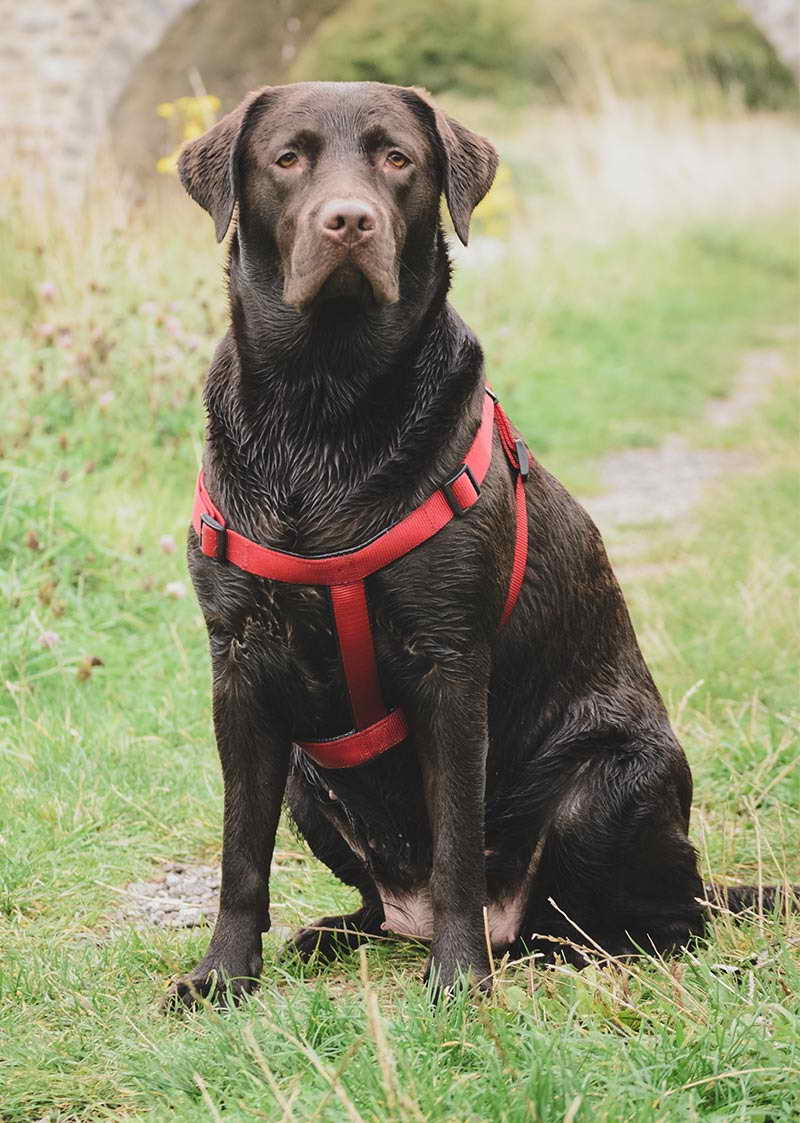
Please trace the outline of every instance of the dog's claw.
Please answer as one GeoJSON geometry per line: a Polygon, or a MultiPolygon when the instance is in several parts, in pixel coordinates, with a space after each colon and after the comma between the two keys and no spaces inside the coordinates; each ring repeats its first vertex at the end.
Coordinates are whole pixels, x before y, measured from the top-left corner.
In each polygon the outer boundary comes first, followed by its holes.
{"type": "Polygon", "coordinates": [[[215,968],[211,968],[181,977],[173,981],[161,1002],[161,1009],[165,1012],[172,1012],[184,1009],[196,1009],[208,1004],[221,1008],[237,1004],[247,995],[255,991],[259,984],[257,974],[249,975],[215,968]]]}

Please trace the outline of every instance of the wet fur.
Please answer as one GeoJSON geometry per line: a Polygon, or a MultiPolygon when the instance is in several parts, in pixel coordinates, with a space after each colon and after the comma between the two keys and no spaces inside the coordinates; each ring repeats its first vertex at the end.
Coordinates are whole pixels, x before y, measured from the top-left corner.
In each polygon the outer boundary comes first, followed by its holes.
{"type": "MultiPolygon", "coordinates": [[[[692,788],[689,768],[643,658],[599,535],[587,514],[535,461],[526,487],[530,536],[525,582],[511,621],[497,631],[514,548],[512,480],[498,444],[480,502],[424,545],[366,580],[385,701],[404,706],[412,728],[411,740],[355,770],[322,771],[291,743],[344,733],[352,726],[325,589],[271,583],[204,557],[191,530],[188,551],[192,579],[208,626],[213,672],[215,725],[226,787],[221,911],[208,955],[173,991],[184,1002],[226,975],[235,991],[250,989],[261,965],[261,932],[269,928],[268,870],[281,798],[316,856],[363,897],[362,907],[349,917],[329,917],[298,934],[294,945],[301,954],[328,953],[383,930],[381,890],[401,899],[425,892],[431,902],[433,938],[429,968],[446,987],[464,971],[484,980],[488,972],[482,909],[521,898],[521,921],[510,951],[581,956],[555,941],[583,941],[576,924],[612,956],[643,948],[670,953],[703,931],[706,920],[695,853],[687,837],[692,788]]],[[[301,313],[283,303],[281,266],[268,240],[242,253],[252,221],[245,202],[229,251],[231,329],[218,347],[206,381],[208,428],[204,463],[209,490],[231,526],[258,541],[303,554],[340,550],[368,539],[413,509],[457,468],[477,428],[485,374],[479,342],[446,301],[450,270],[438,216],[438,193],[443,187],[462,227],[495,170],[489,143],[446,120],[418,92],[371,86],[368,100],[402,109],[431,146],[421,203],[406,211],[399,304],[376,308],[323,305],[301,313]]],[[[208,173],[208,141],[183,160],[187,186],[213,213],[229,207],[224,190],[196,180],[208,173]]],[[[344,107],[364,96],[357,86],[316,88],[315,103],[344,107]]]]}

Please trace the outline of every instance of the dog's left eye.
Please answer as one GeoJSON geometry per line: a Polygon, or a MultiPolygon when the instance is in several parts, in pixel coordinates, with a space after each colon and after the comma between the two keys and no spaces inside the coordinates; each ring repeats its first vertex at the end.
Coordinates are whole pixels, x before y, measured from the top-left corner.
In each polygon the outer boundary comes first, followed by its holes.
{"type": "Polygon", "coordinates": [[[276,163],[280,168],[288,168],[296,164],[298,159],[297,154],[291,151],[286,151],[277,158],[276,163]]]}
{"type": "Polygon", "coordinates": [[[405,168],[411,162],[401,151],[393,150],[386,157],[387,162],[393,167],[397,169],[405,168]]]}

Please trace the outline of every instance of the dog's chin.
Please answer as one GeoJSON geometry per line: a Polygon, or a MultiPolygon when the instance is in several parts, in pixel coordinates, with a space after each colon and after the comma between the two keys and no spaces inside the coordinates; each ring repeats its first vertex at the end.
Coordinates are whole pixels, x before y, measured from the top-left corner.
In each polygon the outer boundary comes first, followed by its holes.
{"type": "Polygon", "coordinates": [[[365,313],[395,302],[399,297],[396,284],[389,275],[383,273],[372,275],[352,261],[345,261],[326,275],[290,281],[286,287],[284,297],[285,301],[301,310],[327,312],[340,309],[351,314],[365,313]]]}
{"type": "Polygon", "coordinates": [[[321,285],[312,303],[320,305],[333,301],[368,308],[378,303],[374,289],[364,272],[353,263],[346,262],[334,270],[321,285]]]}

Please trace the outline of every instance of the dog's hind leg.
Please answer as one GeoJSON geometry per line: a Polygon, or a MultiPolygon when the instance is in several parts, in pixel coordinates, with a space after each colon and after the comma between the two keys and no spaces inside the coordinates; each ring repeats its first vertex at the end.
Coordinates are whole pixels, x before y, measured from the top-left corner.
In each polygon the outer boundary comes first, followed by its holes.
{"type": "Polygon", "coordinates": [[[580,967],[597,955],[621,956],[641,950],[664,954],[678,951],[704,929],[704,911],[697,899],[703,895],[695,854],[687,835],[691,780],[681,749],[671,737],[654,735],[636,742],[593,747],[562,793],[548,825],[539,863],[513,955],[536,953],[551,961],[557,953],[580,967]]]}
{"type": "Polygon", "coordinates": [[[331,869],[338,879],[360,892],[362,905],[351,913],[324,917],[295,933],[284,949],[286,953],[294,953],[307,961],[315,955],[324,960],[355,949],[366,940],[383,932],[384,911],[378,890],[366,866],[319,809],[315,799],[301,779],[292,776],[287,787],[287,800],[293,821],[316,857],[331,869]]]}

